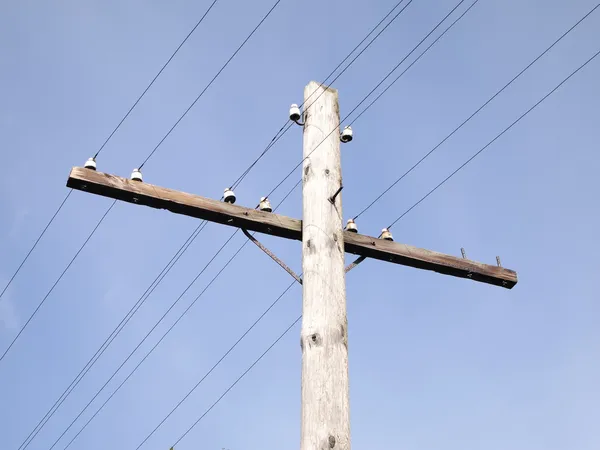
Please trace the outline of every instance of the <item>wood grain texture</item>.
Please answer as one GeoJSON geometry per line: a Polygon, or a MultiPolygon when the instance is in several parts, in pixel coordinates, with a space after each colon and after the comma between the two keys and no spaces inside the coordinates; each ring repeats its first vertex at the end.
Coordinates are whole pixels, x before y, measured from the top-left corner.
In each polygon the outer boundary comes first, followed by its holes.
{"type": "Polygon", "coordinates": [[[345,252],[416,268],[433,271],[444,274],[512,289],[518,281],[516,272],[505,268],[481,263],[404,244],[384,240],[355,233],[344,232],[345,252]]]}
{"type": "Polygon", "coordinates": [[[305,121],[303,139],[303,245],[303,313],[301,335],[302,361],[301,414],[301,435],[300,450],[350,450],[350,416],[348,360],[348,326],[347,322],[344,260],[345,254],[342,221],[342,194],[338,195],[333,203],[328,200],[342,185],[339,132],[330,132],[339,129],[338,94],[336,90],[320,86],[312,81],[304,90],[304,103],[310,105],[305,111],[305,121]]]}
{"type": "MultiPolygon", "coordinates": [[[[103,173],[77,167],[72,169],[66,185],[71,188],[140,205],[167,210],[176,213],[285,238],[302,241],[302,221],[277,214],[264,212],[203,197],[103,173]]],[[[458,277],[512,289],[517,283],[517,274],[512,270],[439,253],[399,243],[391,242],[360,234],[344,232],[345,252],[458,277]]]]}
{"type": "Polygon", "coordinates": [[[68,187],[132,203],[170,211],[174,213],[185,215],[222,224],[290,239],[301,240],[301,221],[279,215],[239,206],[187,193],[90,170],[83,168],[72,168],[67,184],[68,187]]]}

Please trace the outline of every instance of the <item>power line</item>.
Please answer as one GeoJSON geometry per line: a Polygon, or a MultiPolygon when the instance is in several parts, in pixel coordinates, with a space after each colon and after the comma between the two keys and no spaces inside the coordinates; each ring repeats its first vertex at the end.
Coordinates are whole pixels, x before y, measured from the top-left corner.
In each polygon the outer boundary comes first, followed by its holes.
{"type": "MultiPolygon", "coordinates": [[[[287,120],[284,124],[273,137],[268,145],[263,151],[231,186],[235,190],[252,169],[265,155],[289,130],[294,125],[287,120]]],[[[375,31],[405,0],[400,0],[369,32],[345,57],[331,72],[320,85],[321,88],[351,56],[375,31]]],[[[414,0],[410,0],[385,26],[338,75],[331,82],[335,82],[380,36],[402,13],[414,0]]],[[[315,91],[299,106],[302,107],[308,99],[314,95],[315,91]]],[[[313,103],[322,95],[322,91],[313,102],[313,103]]]]}
{"type": "Polygon", "coordinates": [[[142,295],[95,353],[80,371],[70,384],[55,402],[21,444],[18,449],[19,450],[26,448],[42,429],[91,369],[133,317],[154,291],[186,251],[200,233],[207,226],[208,221],[202,221],[190,235],[167,264],[153,281],[142,295]]]}
{"type": "MultiPolygon", "coordinates": [[[[278,0],[256,26],[203,90],[157,145],[146,158],[140,166],[140,169],[151,157],[202,96],[211,85],[268,17],[282,0],[278,0]]],[[[142,98],[176,54],[213,7],[217,0],[215,0],[201,19],[185,38],[148,86],[109,136],[95,155],[96,158],[105,146],[142,98]]],[[[339,78],[352,64],[381,34],[406,8],[413,1],[410,0],[406,6],[399,12],[351,62],[335,79],[339,78]]],[[[349,57],[374,31],[404,0],[401,0],[378,24],[333,71],[332,75],[349,57]]],[[[16,275],[45,232],[44,230],[23,262],[13,277],[16,275]]],[[[259,158],[259,159],[271,148],[278,139],[277,134],[259,158]]],[[[258,161],[257,159],[236,183],[238,185],[251,169],[258,161]]],[[[70,191],[65,200],[61,205],[46,228],[50,225],[70,195],[70,191]]],[[[95,231],[100,224],[99,222],[93,231],[95,231]]],[[[8,284],[4,290],[8,289],[8,284]]]]}
{"type": "Polygon", "coordinates": [[[154,154],[162,144],[199,100],[239,52],[260,27],[282,0],[277,0],[270,9],[250,33],[239,46],[226,62],[190,105],[179,118],[159,142],[145,159],[139,167],[140,170],[145,164],[154,154]]]}
{"type": "MultiPolygon", "coordinates": [[[[229,265],[247,244],[247,240],[234,254],[191,303],[167,330],[158,341],[145,355],[129,374],[111,394],[94,414],[78,432],[67,445],[63,450],[67,449],[84,430],[129,379],[146,360],[180,321],[189,311],[206,291],[229,265]]],[[[158,322],[113,374],[75,418],[49,449],[52,450],[60,440],[104,389],[145,340],[174,306],[174,303],[158,322]]],[[[240,230],[236,230],[225,243],[206,266],[203,270],[203,272],[237,233],[240,230]]]]}
{"type": "Polygon", "coordinates": [[[266,350],[259,356],[247,370],[243,372],[215,402],[192,424],[177,440],[172,446],[173,447],[183,440],[189,433],[234,387],[251,371],[277,343],[300,321],[303,316],[299,316],[266,350]]]}
{"type": "MultiPolygon", "coordinates": [[[[53,444],[49,450],[55,447],[60,440],[71,428],[92,403],[100,394],[121,369],[131,358],[152,333],[160,324],[181,299],[189,290],[198,279],[207,269],[233,238],[238,230],[236,230],[226,241],[203,268],[188,285],[184,290],[157,322],[125,359],[93,397],[79,413],[76,417],[53,444]]],[[[196,302],[199,297],[197,297],[188,308],[185,312],[196,302]]],[[[182,315],[175,324],[181,319],[182,315]]],[[[174,325],[168,330],[170,331],[174,325]]]]}
{"type": "Polygon", "coordinates": [[[383,95],[415,64],[452,28],[458,22],[477,4],[479,0],[475,0],[465,11],[432,42],[424,51],[420,53],[418,57],[395,78],[370,104],[366,107],[351,121],[350,125],[352,125],[383,95]]]}
{"type": "MultiPolygon", "coordinates": [[[[59,441],[61,437],[62,439],[62,434],[60,438],[59,436],[59,441]]],[[[129,378],[128,376],[127,380],[129,378]]],[[[130,376],[132,375],[131,373],[130,376]]],[[[461,1],[461,3],[462,3],[462,2],[461,1]]],[[[460,4],[459,3],[459,5],[460,5],[460,4]]],[[[458,6],[458,5],[457,4],[457,6],[458,6]]],[[[159,340],[159,342],[160,342],[160,341],[159,340]]],[[[158,345],[158,344],[157,343],[157,345],[158,345]]],[[[143,361],[142,360],[142,362],[143,362],[143,361]]],[[[141,363],[140,362],[140,364],[141,364],[141,363]]],[[[138,367],[139,367],[139,366],[138,365],[138,367]]],[[[134,368],[134,370],[135,370],[135,369],[134,368]]],[[[116,393],[116,392],[115,391],[115,393],[116,393]]],[[[114,396],[114,393],[113,394],[114,396]]],[[[112,396],[111,395],[111,397],[112,397],[112,396]]],[[[92,401],[93,401],[93,400],[92,399],[92,401]]],[[[99,412],[99,411],[98,410],[98,412],[99,412]]],[[[76,420],[77,420],[77,419],[76,418],[76,420]]],[[[88,421],[88,423],[89,423],[89,422],[88,421]]],[[[87,426],[87,425],[86,424],[86,426],[87,426]]],[[[85,427],[84,426],[84,428],[85,428],[85,427]]],[[[64,433],[63,434],[64,436],[64,433]]],[[[57,440],[57,442],[58,442],[58,441],[57,440]]],[[[70,445],[70,444],[69,443],[69,445],[70,445]]]]}
{"type": "MultiPolygon", "coordinates": [[[[248,243],[246,240],[240,247],[212,279],[202,291],[188,307],[163,335],[150,351],[146,353],[146,355],[107,399],[94,414],[71,440],[63,450],[66,450],[100,412],[105,406],[131,377],[157,347],[177,324],[194,305],[198,300],[222,273],[248,243]]],[[[233,238],[239,230],[234,231],[234,232],[192,282],[149,332],[111,376],[72,422],[68,427],[54,443],[50,450],[54,447],[104,389],[136,351],[143,343],[166,316],[169,312],[213,261],[218,255],[233,238]]],[[[279,207],[281,203],[274,208],[274,213],[279,207]]]]}
{"type": "MultiPolygon", "coordinates": [[[[600,55],[600,50],[579,67],[535,104],[485,146],[464,163],[431,191],[391,224],[390,228],[400,219],[442,185],[500,137],[509,130],[557,90],[572,77],[599,55],[600,55]]],[[[231,385],[180,437],[175,442],[172,447],[180,443],[189,433],[237,384],[285,335],[300,321],[301,316],[296,319],[258,359],[231,385]]],[[[158,427],[135,449],[138,450],[158,428],[158,427]]],[[[192,393],[198,385],[197,384],[187,396],[179,403],[175,409],[192,393]]],[[[173,413],[174,409],[163,421],[159,426],[173,413]]]]}
{"type": "MultiPolygon", "coordinates": [[[[367,48],[369,47],[367,47],[364,49],[363,48],[363,53],[366,49],[367,48]]],[[[341,74],[341,73],[337,76],[339,77],[341,74]]],[[[346,67],[347,68],[343,70],[345,70],[350,66],[346,67]]],[[[389,26],[389,22],[388,25],[385,27],[389,26]]],[[[359,53],[359,55],[357,57],[361,55],[359,53]]],[[[378,33],[381,34],[381,33],[382,32],[378,33]]],[[[373,42],[372,40],[371,44],[373,42]]],[[[404,9],[401,11],[402,12],[404,9]]],[[[407,4],[406,6],[408,6],[407,4]]],[[[409,3],[410,5],[410,2],[409,3]]],[[[405,8],[406,8],[406,7],[405,6],[405,8]]],[[[388,13],[388,15],[389,15],[389,14],[388,13]]],[[[386,15],[386,17],[387,17],[387,16],[386,15]]],[[[263,20],[264,20],[264,19],[263,18],[263,20]]],[[[390,21],[390,23],[391,23],[391,22],[390,21]]],[[[382,31],[383,31],[383,30],[382,29],[382,31]]],[[[379,35],[378,34],[378,36],[379,36],[379,35]]],[[[377,36],[376,35],[376,37],[377,37],[377,36]]],[[[364,40],[363,41],[364,43],[364,40]]],[[[359,45],[360,45],[360,44],[359,43],[359,45]]],[[[369,43],[369,45],[370,45],[370,44],[369,43]]],[[[238,50],[239,52],[239,49],[238,50]]],[[[362,53],[362,52],[361,51],[361,53],[362,53]]],[[[234,56],[235,56],[235,55],[234,54],[234,56]]],[[[355,59],[356,61],[356,58],[355,59]]],[[[340,65],[341,65],[341,64],[340,63],[340,65]]],[[[339,66],[338,65],[338,67],[339,67],[339,66]]],[[[336,69],[337,71],[337,68],[336,69]]],[[[335,71],[335,70],[334,69],[334,71],[335,71]]],[[[343,72],[342,71],[342,73],[343,73],[343,72]]],[[[213,81],[214,81],[214,80],[213,79],[213,81]]],[[[159,145],[160,145],[160,144],[159,143],[159,145]]],[[[151,156],[151,155],[150,154],[150,156],[151,156]]]]}
{"type": "MultiPolygon", "coordinates": [[[[205,88],[201,94],[196,98],[192,104],[184,114],[171,129],[168,133],[155,148],[146,159],[145,162],[149,159],[159,146],[174,129],[181,120],[194,105],[208,88],[216,79],[218,76],[241,49],[250,38],[258,29],[275,8],[282,0],[278,0],[269,11],[262,19],[258,24],[238,48],[209,84],[205,88]]],[[[55,287],[58,282],[66,272],[76,257],[79,253],[84,248],[88,241],[86,241],[69,265],[67,267],[55,285],[52,289],[55,287]]],[[[111,206],[107,212],[93,230],[95,231],[100,225],[102,221],[108,212],[113,207],[111,206]]],[[[11,344],[7,350],[8,352],[16,340],[20,335],[24,328],[19,332],[16,339],[11,344]]],[[[33,317],[32,315],[25,325],[26,326],[33,317]]],[[[34,313],[35,314],[39,310],[40,304],[34,313]]],[[[6,354],[0,358],[0,362],[6,354]]],[[[43,303],[47,297],[47,295],[42,302],[43,303]]],[[[183,45],[182,43],[178,49],[183,45]]],[[[210,8],[215,4],[213,3],[210,8]]],[[[165,68],[163,67],[161,71],[165,68]]],[[[157,75],[155,79],[159,76],[157,75]]]]}
{"type": "MultiPolygon", "coordinates": [[[[283,335],[264,353],[263,354],[247,371],[243,373],[241,377],[239,377],[233,385],[216,401],[202,417],[196,421],[194,425],[184,433],[184,435],[180,437],[176,444],[182,440],[190,431],[208,412],[227,394],[241,379],[246,374],[251,370],[254,365],[260,361],[264,355],[268,352],[283,335]]],[[[509,129],[520,120],[534,108],[538,105],[550,95],[557,89],[572,76],[578,71],[582,68],[600,53],[599,51],[596,55],[589,60],[583,65],[573,73],[558,86],[551,92],[539,102],[516,121],[513,124],[497,137],[494,140],[496,139],[509,129]]],[[[298,318],[286,332],[298,322],[300,318],[298,318]]],[[[479,153],[484,150],[482,148],[479,153]]],[[[461,169],[459,168],[458,170],[453,173],[455,173],[459,170],[461,169]]],[[[493,141],[488,144],[489,146],[493,141]]],[[[471,158],[472,160],[476,155],[471,158]]],[[[462,167],[464,167],[465,163],[462,167]]]]}
{"type": "Polygon", "coordinates": [[[21,269],[28,259],[35,248],[57,216],[72,193],[74,191],[70,190],[66,196],[63,200],[58,208],[55,212],[50,220],[44,228],[39,236],[20,264],[17,269],[13,274],[8,282],[0,294],[0,300],[11,284],[21,269]]]}
{"type": "Polygon", "coordinates": [[[439,188],[480,154],[525,117],[577,73],[586,66],[600,54],[600,50],[569,75],[547,94],[501,132],[483,147],[473,155],[447,177],[412,206],[391,223],[390,228],[393,226],[407,214],[422,202],[439,188]]]}
{"type": "MultiPolygon", "coordinates": [[[[97,158],[104,148],[121,126],[155,82],[172,60],[181,48],[202,22],[211,10],[218,0],[214,0],[207,10],[179,45],[142,93],[122,118],[97,151],[94,156],[94,159],[97,158]]],[[[71,189],[58,208],[29,251],[12,276],[9,281],[0,294],[0,300],[4,294],[28,259],[31,254],[50,226],[72,193],[71,189]]]]}
{"type": "Polygon", "coordinates": [[[199,20],[178,46],[152,80],[123,117],[95,154],[94,159],[98,157],[101,152],[113,136],[121,126],[155,82],[183,46],[195,31],[215,5],[218,0],[214,0],[199,20]]]}
{"type": "MultiPolygon", "coordinates": [[[[465,0],[461,0],[442,20],[438,22],[436,26],[406,55],[402,59],[359,103],[339,122],[344,121],[358,109],[385,80],[390,77],[397,68],[439,27],[465,0]]],[[[271,196],[303,163],[315,151],[324,143],[327,138],[337,130],[337,127],[330,131],[324,139],[316,145],[314,149],[295,166],[267,195],[267,197],[271,196]]],[[[480,0],[475,0],[475,4],[480,0]]],[[[299,184],[298,182],[293,189],[299,184]]]]}
{"type": "Polygon", "coordinates": [[[209,370],[203,376],[194,386],[177,404],[163,419],[144,439],[136,448],[135,450],[139,450],[170,417],[204,381],[220,364],[255,327],[271,310],[281,299],[294,285],[297,282],[294,280],[279,296],[252,324],[209,370]]]}
{"type": "MultiPolygon", "coordinates": [[[[473,113],[458,126],[440,142],[435,146],[410,168],[380,194],[358,214],[354,217],[354,221],[374,205],[388,192],[417,167],[434,152],[473,118],[522,75],[540,59],[545,55],[573,30],[578,26],[598,8],[600,4],[598,4],[580,19],[524,68],[484,103],[473,113]]],[[[354,120],[358,119],[391,85],[390,85],[354,120]]]]}
{"type": "Polygon", "coordinates": [[[60,275],[33,312],[6,349],[0,358],[0,362],[4,359],[28,325],[35,316],[41,307],[76,259],[104,220],[116,203],[116,200],[114,200],[81,246],[60,275]]]}

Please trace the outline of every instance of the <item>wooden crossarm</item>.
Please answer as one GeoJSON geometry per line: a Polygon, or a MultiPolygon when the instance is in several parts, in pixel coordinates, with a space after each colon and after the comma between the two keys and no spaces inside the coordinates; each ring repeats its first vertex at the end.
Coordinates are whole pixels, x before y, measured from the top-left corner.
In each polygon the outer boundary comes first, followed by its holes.
{"type": "MultiPolygon", "coordinates": [[[[140,205],[143,205],[226,225],[295,240],[302,241],[302,224],[300,220],[273,213],[269,213],[191,194],[128,179],[83,168],[75,167],[71,171],[66,185],[71,188],[140,205]]],[[[434,271],[439,273],[504,287],[510,289],[517,284],[517,275],[515,271],[501,267],[481,263],[424,249],[350,232],[344,232],[345,251],[349,253],[416,268],[434,271]]]]}

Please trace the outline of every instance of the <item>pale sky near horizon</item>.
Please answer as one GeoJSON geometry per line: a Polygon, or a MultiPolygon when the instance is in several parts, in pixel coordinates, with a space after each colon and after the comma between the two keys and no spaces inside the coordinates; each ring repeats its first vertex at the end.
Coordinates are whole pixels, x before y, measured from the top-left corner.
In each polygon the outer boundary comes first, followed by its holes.
{"type": "MultiPolygon", "coordinates": [[[[455,255],[464,247],[469,258],[494,265],[496,255],[520,277],[512,291],[376,261],[367,261],[347,275],[352,446],[356,449],[387,448],[406,450],[598,450],[600,413],[600,291],[597,286],[600,216],[598,210],[600,61],[598,57],[392,229],[396,241],[455,255]]],[[[68,170],[90,158],[211,2],[185,0],[51,1],[0,2],[0,292],[66,194],[68,170]]],[[[215,198],[252,162],[285,121],[290,103],[301,103],[304,85],[311,80],[321,81],[393,6],[397,0],[306,2],[283,1],[144,167],[144,181],[215,198]]],[[[355,141],[343,147],[344,217],[352,217],[595,5],[594,0],[482,0],[354,125],[355,141]]],[[[195,219],[118,202],[0,365],[0,449],[16,449],[195,228],[195,219]]],[[[292,280],[254,246],[247,245],[148,359],[69,448],[73,450],[134,449],[292,280]]],[[[129,177],[275,1],[220,0],[99,156],[97,169],[129,177]]],[[[375,235],[600,49],[600,8],[357,221],[361,233],[375,235]]],[[[175,449],[298,449],[300,425],[300,349],[296,325],[175,449]]],[[[47,450],[231,234],[231,228],[209,224],[116,340],[27,449],[47,450]]],[[[0,355],[5,350],[112,201],[75,191],[0,302],[0,355]]],[[[142,448],[166,450],[301,313],[301,288],[295,286],[142,448]]],[[[459,0],[416,0],[335,84],[344,116],[459,0]]],[[[240,232],[214,261],[115,379],[54,448],[61,450],[245,241],[240,232]]],[[[302,157],[302,130],[295,126],[257,165],[236,192],[239,204],[253,207],[302,157]]],[[[264,242],[297,271],[301,271],[300,244],[264,237],[264,242]]],[[[281,214],[301,217],[301,193],[298,189],[281,205],[281,214]]],[[[299,178],[298,171],[271,198],[276,205],[299,178]]],[[[453,18],[471,3],[466,0],[453,18]]]]}

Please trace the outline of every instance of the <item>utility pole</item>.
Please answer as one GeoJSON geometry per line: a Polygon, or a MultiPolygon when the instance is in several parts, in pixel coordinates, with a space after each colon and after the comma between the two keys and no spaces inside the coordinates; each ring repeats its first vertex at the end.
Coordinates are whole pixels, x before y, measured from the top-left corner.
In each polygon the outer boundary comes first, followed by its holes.
{"type": "Polygon", "coordinates": [[[461,258],[344,230],[341,195],[342,183],[340,153],[340,133],[330,131],[339,129],[338,91],[311,81],[304,90],[305,103],[310,105],[304,113],[303,160],[303,221],[263,210],[257,210],[104,173],[88,168],[72,168],[67,183],[67,187],[119,200],[160,209],[242,229],[246,235],[303,285],[303,318],[301,334],[302,364],[301,450],[350,450],[350,434],[348,357],[345,273],[366,258],[375,259],[511,289],[518,282],[516,272],[501,266],[499,257],[495,266],[468,260],[463,250],[461,258]],[[247,232],[253,231],[303,242],[302,262],[304,275],[302,280],[247,232]],[[344,253],[358,254],[359,259],[344,269],[344,253]]]}
{"type": "Polygon", "coordinates": [[[304,112],[303,163],[303,220],[302,224],[303,310],[301,337],[302,360],[301,415],[301,439],[300,450],[350,449],[350,427],[346,296],[345,288],[343,220],[341,194],[337,195],[333,201],[329,200],[342,184],[339,133],[329,133],[339,128],[338,91],[312,82],[304,89],[304,101],[311,106],[304,112]],[[317,99],[311,104],[310,98],[317,99]]]}

